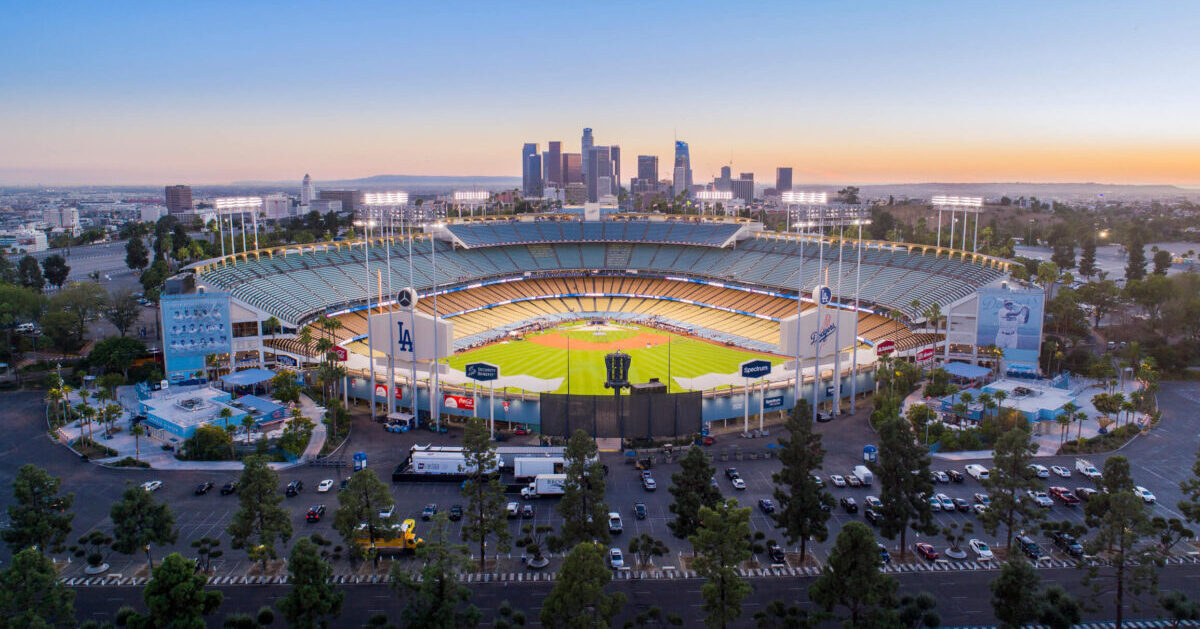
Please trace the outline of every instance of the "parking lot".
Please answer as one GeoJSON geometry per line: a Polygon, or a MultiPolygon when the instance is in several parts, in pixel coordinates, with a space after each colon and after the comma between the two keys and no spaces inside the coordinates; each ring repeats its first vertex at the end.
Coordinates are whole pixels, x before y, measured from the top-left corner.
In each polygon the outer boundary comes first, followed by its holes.
{"type": "MultiPolygon", "coordinates": [[[[217,563],[219,572],[234,574],[250,566],[241,551],[231,551],[225,530],[237,506],[237,496],[221,496],[218,488],[236,474],[195,471],[112,470],[85,464],[45,438],[40,397],[35,393],[3,394],[6,407],[12,409],[12,427],[0,437],[0,481],[7,489],[18,466],[31,460],[64,478],[64,488],[76,494],[73,538],[95,528],[111,528],[107,513],[125,487],[154,479],[164,481],[155,497],[172,505],[180,531],[179,542],[169,548],[154,549],[157,557],[174,549],[191,555],[190,542],[205,536],[219,539],[226,555],[217,563]],[[193,495],[196,484],[212,481],[216,487],[206,495],[193,495]]],[[[341,468],[305,466],[282,471],[280,492],[289,480],[302,480],[306,486],[299,496],[284,499],[291,512],[295,538],[315,532],[339,545],[341,541],[332,527],[332,512],[337,507],[336,487],[327,494],[315,491],[321,479],[341,480],[350,474],[351,454],[366,451],[369,465],[386,481],[414,443],[458,443],[460,429],[443,436],[424,431],[400,434],[390,433],[358,415],[351,439],[338,454],[348,464],[341,468]],[[308,508],[323,502],[329,511],[322,521],[314,523],[304,520],[308,508]]],[[[1128,445],[1122,453],[1131,459],[1135,481],[1155,493],[1159,502],[1149,508],[1154,516],[1180,517],[1174,505],[1182,497],[1177,484],[1190,470],[1198,435],[1189,414],[1200,398],[1200,385],[1167,383],[1159,397],[1166,416],[1161,426],[1128,445]]],[[[671,475],[680,464],[659,462],[651,469],[659,487],[653,493],[642,489],[639,472],[618,453],[604,453],[601,460],[609,466],[607,498],[611,509],[620,513],[625,527],[617,542],[624,548],[630,538],[645,532],[665,542],[673,556],[691,551],[687,542],[673,537],[668,529],[671,475]],[[646,504],[647,518],[638,521],[632,509],[637,501],[646,504]]],[[[771,519],[757,507],[759,499],[773,497],[771,474],[779,468],[778,458],[736,459],[736,451],[763,451],[775,438],[745,439],[723,435],[705,449],[713,455],[720,492],[752,508],[751,527],[793,551],[799,545],[787,545],[771,519]],[[735,466],[746,483],[746,490],[735,490],[722,471],[735,466]]],[[[832,487],[829,474],[848,475],[861,460],[862,445],[874,442],[862,408],[857,415],[818,425],[829,453],[821,474],[833,498],[854,497],[860,508],[852,515],[837,505],[832,509],[829,540],[808,544],[816,559],[824,561],[842,524],[862,519],[865,496],[878,494],[878,488],[832,487]]],[[[424,506],[433,502],[442,511],[462,502],[458,483],[389,483],[400,518],[419,518],[424,506]]],[[[514,540],[525,523],[558,525],[554,498],[532,500],[535,510],[534,518],[509,520],[514,540]]],[[[994,536],[984,533],[974,514],[955,511],[934,513],[939,526],[973,523],[975,531],[969,535],[997,546],[1003,529],[994,536]]],[[[1048,467],[1057,464],[1072,470],[1071,479],[1049,478],[1044,486],[1088,487],[1095,484],[1074,471],[1074,457],[1038,457],[1038,462],[1048,467]]],[[[961,483],[935,484],[935,492],[973,502],[973,494],[985,490],[968,475],[961,483]]],[[[1047,520],[1083,523],[1082,507],[1069,508],[1057,502],[1047,510],[1047,520]]],[[[990,467],[990,460],[952,462],[934,458],[933,470],[962,469],[975,461],[990,467]]],[[[941,553],[947,545],[940,534],[930,539],[910,531],[908,544],[927,540],[941,553]]],[[[896,555],[898,541],[880,539],[896,555]]],[[[1034,535],[1045,550],[1052,550],[1044,535],[1034,535]]],[[[116,571],[125,558],[116,556],[109,559],[116,571]]],[[[130,571],[142,562],[140,557],[129,558],[130,571]]],[[[1104,455],[1087,457],[1102,468],[1104,455]]],[[[521,551],[513,549],[510,553],[517,562],[521,551]]],[[[450,523],[457,536],[461,522],[450,523]]],[[[418,536],[428,529],[418,524],[418,536]]],[[[669,556],[658,563],[672,565],[669,556]]],[[[1054,558],[1066,558],[1055,550],[1054,558]]]]}

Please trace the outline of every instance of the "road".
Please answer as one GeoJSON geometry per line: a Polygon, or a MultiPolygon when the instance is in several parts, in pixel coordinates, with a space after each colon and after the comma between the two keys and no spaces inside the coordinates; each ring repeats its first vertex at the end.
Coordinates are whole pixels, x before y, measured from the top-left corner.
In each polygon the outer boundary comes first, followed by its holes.
{"type": "MultiPolygon", "coordinates": [[[[932,592],[938,597],[937,610],[944,626],[975,626],[994,622],[988,586],[996,571],[958,573],[918,573],[900,577],[900,593],[932,592]]],[[[694,627],[703,625],[700,590],[702,583],[698,578],[655,581],[617,580],[608,589],[625,593],[628,602],[614,627],[655,605],[684,617],[685,626],[694,627]]],[[[552,587],[552,583],[534,583],[471,584],[473,602],[482,612],[482,626],[491,626],[499,606],[504,600],[526,614],[530,625],[536,624],[541,602],[552,587]]],[[[405,604],[387,585],[355,585],[341,587],[345,594],[344,613],[334,626],[362,626],[371,616],[382,612],[395,622],[405,604]]],[[[750,578],[753,592],[744,603],[742,621],[735,626],[751,626],[753,613],[777,598],[811,609],[806,590],[814,578],[750,578]]],[[[79,620],[111,620],[116,609],[125,604],[143,609],[140,587],[93,587],[77,589],[76,606],[79,620]]],[[[261,605],[273,603],[288,593],[287,585],[217,587],[225,596],[219,615],[243,612],[254,613],[261,605]]],[[[1192,566],[1182,567],[1164,568],[1161,575],[1163,588],[1179,589],[1193,598],[1200,597],[1200,576],[1192,566]]],[[[1060,585],[1079,597],[1088,597],[1090,590],[1079,582],[1083,574],[1075,568],[1040,571],[1044,583],[1060,585]]],[[[1152,595],[1142,595],[1143,611],[1127,613],[1127,619],[1154,619],[1152,595]]],[[[1106,610],[1086,612],[1084,620],[1106,620],[1112,615],[1106,610]]],[[[210,619],[210,626],[219,626],[219,619],[210,619]]]]}
{"type": "MultiPolygon", "coordinates": [[[[154,549],[156,557],[175,550],[190,555],[189,541],[205,536],[218,538],[227,555],[215,563],[217,575],[243,575],[249,564],[242,552],[231,550],[225,529],[237,505],[236,498],[211,494],[195,497],[191,489],[206,479],[220,485],[233,475],[194,471],[110,470],[83,463],[46,438],[41,397],[36,393],[0,393],[0,404],[5,408],[6,430],[0,433],[0,498],[11,500],[9,487],[18,465],[30,460],[63,478],[64,489],[76,493],[73,539],[95,528],[111,529],[108,511],[124,488],[157,478],[165,483],[155,497],[172,504],[181,531],[177,545],[154,549]]],[[[1129,444],[1122,453],[1131,460],[1135,481],[1153,491],[1160,500],[1151,510],[1156,516],[1179,517],[1174,504],[1182,497],[1178,485],[1195,459],[1198,430],[1192,418],[1200,396],[1200,383],[1164,383],[1159,399],[1165,418],[1158,428],[1129,444]]],[[[612,509],[622,513],[625,523],[622,547],[634,536],[646,532],[667,543],[673,555],[691,552],[687,543],[672,537],[667,527],[670,473],[678,470],[678,463],[657,466],[654,470],[660,488],[653,493],[642,490],[637,472],[616,454],[604,454],[603,459],[610,467],[607,498],[612,509]],[[649,515],[645,520],[636,520],[631,509],[637,501],[645,502],[649,515]]],[[[751,506],[772,493],[771,474],[778,466],[777,459],[737,460],[733,448],[763,450],[768,439],[748,440],[722,435],[709,450],[716,459],[718,481],[723,493],[751,506]],[[720,470],[728,466],[736,466],[749,485],[745,491],[734,491],[720,470]]],[[[435,436],[425,431],[403,434],[388,433],[358,414],[352,437],[341,453],[347,463],[355,450],[368,453],[369,465],[386,480],[413,443],[455,443],[462,435],[435,436]]],[[[829,451],[823,475],[849,473],[860,460],[862,445],[875,441],[862,409],[858,415],[818,425],[829,451]]],[[[305,522],[304,514],[312,504],[325,503],[332,511],[337,505],[336,494],[316,494],[315,488],[320,479],[345,477],[347,469],[304,467],[284,471],[281,481],[303,480],[307,488],[300,497],[287,500],[296,537],[314,533],[337,540],[329,519],[315,524],[305,522]]],[[[425,504],[435,503],[443,510],[460,501],[455,483],[390,484],[400,517],[417,517],[425,504]]],[[[816,558],[824,562],[840,526],[861,516],[836,509],[830,523],[831,539],[809,545],[816,558]]],[[[510,520],[510,529],[515,535],[525,523],[558,524],[552,500],[535,501],[536,513],[534,520],[510,520]]],[[[962,484],[937,485],[938,492],[967,499],[982,488],[969,478],[962,484]]],[[[109,556],[114,572],[132,575],[142,564],[140,557],[109,556]]],[[[780,537],[767,516],[755,508],[750,525],[777,541],[780,537]]],[[[1049,512],[1050,519],[1082,522],[1081,510],[1055,505],[1049,512]]],[[[957,512],[938,514],[938,523],[974,524],[971,516],[957,512]]],[[[836,497],[855,497],[861,503],[871,489],[831,488],[836,497]]],[[[520,571],[519,550],[515,555],[502,554],[502,570],[520,571]]],[[[1061,464],[1071,468],[1071,457],[1040,458],[1044,465],[1061,464]]],[[[1072,487],[1091,483],[1076,476],[1061,483],[1072,487]]],[[[986,590],[965,590],[971,597],[986,600],[986,590]]],[[[977,529],[972,535],[993,543],[997,540],[977,529]]],[[[334,564],[340,574],[351,570],[344,560],[334,564]]],[[[1091,461],[1102,467],[1105,456],[1092,456],[1091,461]]],[[[883,540],[896,555],[896,541],[883,540]]],[[[968,461],[958,461],[952,466],[961,470],[968,461]]],[[[8,559],[7,550],[0,550],[0,562],[8,559]]],[[[956,600],[939,589],[938,597],[956,600]]],[[[945,541],[929,540],[942,549],[945,541]]]]}

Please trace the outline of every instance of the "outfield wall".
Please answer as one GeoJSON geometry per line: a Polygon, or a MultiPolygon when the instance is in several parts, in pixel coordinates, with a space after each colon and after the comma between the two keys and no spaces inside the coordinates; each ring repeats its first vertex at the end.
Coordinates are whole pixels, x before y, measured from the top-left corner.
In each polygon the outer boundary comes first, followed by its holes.
{"type": "Polygon", "coordinates": [[[597,438],[643,438],[670,437],[700,433],[702,424],[702,393],[697,391],[690,392],[629,395],[591,395],[541,394],[539,402],[540,410],[540,432],[545,435],[568,437],[576,430],[583,430],[597,438]]]}

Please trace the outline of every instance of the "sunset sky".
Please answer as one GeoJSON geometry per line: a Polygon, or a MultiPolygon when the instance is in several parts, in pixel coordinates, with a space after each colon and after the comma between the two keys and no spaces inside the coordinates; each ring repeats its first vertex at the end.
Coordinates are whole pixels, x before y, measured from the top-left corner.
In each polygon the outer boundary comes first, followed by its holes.
{"type": "Polygon", "coordinates": [[[393,2],[6,2],[0,20],[0,183],[89,184],[225,183],[236,180],[335,179],[385,174],[518,176],[521,143],[563,140],[565,151],[578,151],[582,126],[593,127],[597,144],[620,144],[625,178],[636,169],[636,154],[659,154],[666,169],[675,136],[690,143],[696,181],[705,181],[725,164],[770,180],[776,166],[793,166],[797,184],[986,181],[1153,183],[1200,185],[1200,2],[1175,2],[792,2],[764,3],[556,2],[405,3],[393,2]]]}

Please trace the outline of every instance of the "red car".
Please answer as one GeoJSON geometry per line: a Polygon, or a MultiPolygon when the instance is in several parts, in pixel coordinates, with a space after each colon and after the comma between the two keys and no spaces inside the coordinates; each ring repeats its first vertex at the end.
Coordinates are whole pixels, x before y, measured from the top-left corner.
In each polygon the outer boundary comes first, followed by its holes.
{"type": "Polygon", "coordinates": [[[1080,499],[1065,487],[1059,487],[1058,486],[1047,489],[1051,497],[1063,503],[1067,506],[1073,507],[1080,503],[1080,499]]]}
{"type": "Polygon", "coordinates": [[[713,445],[715,440],[712,436],[704,436],[702,439],[702,445],[706,446],[713,445]]]}
{"type": "Polygon", "coordinates": [[[513,434],[519,436],[523,436],[528,434],[527,429],[523,426],[518,426],[513,430],[513,434]]]}
{"type": "Polygon", "coordinates": [[[927,543],[916,543],[915,548],[916,552],[922,557],[930,561],[935,561],[939,559],[939,554],[935,551],[933,546],[927,543]]]}

